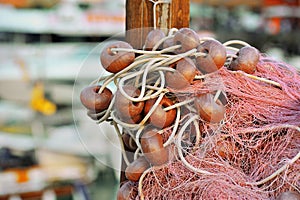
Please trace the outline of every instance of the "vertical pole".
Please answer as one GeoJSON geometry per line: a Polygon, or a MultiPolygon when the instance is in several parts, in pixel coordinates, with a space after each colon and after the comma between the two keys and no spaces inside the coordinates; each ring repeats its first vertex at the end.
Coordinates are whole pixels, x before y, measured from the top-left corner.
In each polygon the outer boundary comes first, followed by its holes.
{"type": "MultiPolygon", "coordinates": [[[[175,28],[179,29],[185,27],[189,27],[190,19],[190,1],[188,0],[126,0],[126,40],[136,49],[141,49],[143,45],[148,32],[152,30],[154,26],[154,20],[156,28],[166,29],[175,28]],[[156,15],[154,18],[154,6],[155,2],[166,2],[164,3],[157,3],[157,6],[155,6],[155,11],[156,15]]],[[[126,180],[125,173],[126,165],[123,158],[122,162],[120,178],[120,183],[126,180]]],[[[132,160],[133,154],[125,145],[125,150],[130,160],[132,160]]]]}
{"type": "Polygon", "coordinates": [[[156,22],[155,26],[158,28],[167,28],[165,29],[176,28],[189,27],[190,17],[189,13],[190,11],[190,0],[130,0],[126,0],[126,39],[134,48],[141,49],[145,40],[145,38],[150,30],[152,30],[154,26],[154,18],[156,22]],[[155,2],[159,2],[155,8],[156,14],[155,19],[153,13],[154,13],[153,8],[155,2]]]}

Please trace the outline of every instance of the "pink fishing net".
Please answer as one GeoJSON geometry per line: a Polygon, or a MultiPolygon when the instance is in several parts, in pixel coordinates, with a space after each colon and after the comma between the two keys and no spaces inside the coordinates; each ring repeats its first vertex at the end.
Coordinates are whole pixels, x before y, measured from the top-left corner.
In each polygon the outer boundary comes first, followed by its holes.
{"type": "MultiPolygon", "coordinates": [[[[275,199],[281,192],[289,190],[300,191],[300,160],[294,158],[300,153],[300,133],[297,129],[300,125],[300,73],[294,68],[282,62],[278,62],[262,55],[254,76],[264,78],[275,82],[280,85],[268,83],[248,77],[241,73],[234,73],[225,67],[206,76],[204,80],[197,80],[190,87],[179,90],[171,90],[181,102],[190,97],[209,91],[223,90],[225,94],[222,101],[226,101],[226,116],[221,124],[213,124],[200,119],[201,141],[197,147],[190,138],[183,143],[183,153],[187,162],[192,166],[213,173],[209,175],[196,172],[186,167],[178,157],[176,147],[173,152],[175,156],[168,164],[157,167],[152,167],[141,182],[141,193],[132,196],[136,199],[141,199],[141,195],[146,199],[223,199],[275,199]],[[260,182],[273,174],[274,176],[267,180],[260,182]]],[[[170,135],[170,130],[165,130],[165,140],[170,135]]],[[[194,135],[192,125],[189,129],[189,134],[194,135]]],[[[180,126],[184,123],[182,119],[180,126]]]]}

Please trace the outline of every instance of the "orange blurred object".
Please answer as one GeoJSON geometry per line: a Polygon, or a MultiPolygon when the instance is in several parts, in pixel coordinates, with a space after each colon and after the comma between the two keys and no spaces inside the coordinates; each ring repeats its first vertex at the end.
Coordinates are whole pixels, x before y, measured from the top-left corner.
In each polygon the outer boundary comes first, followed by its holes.
{"type": "Polygon", "coordinates": [[[43,7],[47,8],[51,7],[55,5],[60,1],[58,0],[0,0],[0,4],[5,4],[10,5],[17,8],[26,8],[39,7],[43,7]]]}
{"type": "Polygon", "coordinates": [[[0,0],[0,3],[3,4],[8,4],[13,6],[17,8],[24,8],[33,6],[34,2],[34,0],[0,0]]]}
{"type": "Polygon", "coordinates": [[[270,34],[277,34],[281,32],[283,30],[282,23],[286,22],[290,23],[291,26],[293,26],[293,21],[297,20],[297,12],[299,4],[299,0],[264,0],[263,3],[264,8],[263,11],[264,11],[267,24],[267,28],[270,34]]]}
{"type": "Polygon", "coordinates": [[[273,17],[269,19],[268,22],[268,29],[270,32],[270,33],[274,34],[278,34],[280,32],[281,26],[281,20],[283,20],[279,17],[273,17]]]}
{"type": "Polygon", "coordinates": [[[264,6],[273,6],[282,5],[297,6],[298,2],[298,0],[264,0],[264,6]]]}

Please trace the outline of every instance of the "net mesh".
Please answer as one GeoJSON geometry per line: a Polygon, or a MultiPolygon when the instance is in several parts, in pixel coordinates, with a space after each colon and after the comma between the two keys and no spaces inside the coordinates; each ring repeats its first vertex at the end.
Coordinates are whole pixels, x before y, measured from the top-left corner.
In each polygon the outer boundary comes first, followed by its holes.
{"type": "MultiPolygon", "coordinates": [[[[195,145],[192,138],[194,130],[191,125],[184,135],[188,135],[189,139],[182,141],[182,151],[186,160],[191,166],[208,171],[213,175],[198,173],[186,167],[178,157],[176,146],[173,150],[174,158],[168,164],[158,167],[152,167],[141,181],[141,192],[131,199],[183,199],[275,199],[281,192],[289,190],[300,191],[300,159],[294,159],[300,152],[300,133],[298,128],[300,124],[300,75],[298,71],[285,63],[279,62],[262,55],[254,75],[280,84],[276,85],[251,78],[239,73],[233,73],[224,67],[206,77],[204,81],[197,81],[189,87],[181,90],[171,90],[181,101],[208,91],[222,90],[227,94],[224,98],[227,103],[225,118],[221,124],[214,124],[200,120],[199,127],[201,131],[201,138],[200,145],[195,145]],[[282,168],[283,169],[270,179],[260,183],[259,182],[282,168]]],[[[166,140],[171,130],[166,130],[164,136],[166,140]]],[[[184,120],[179,123],[184,124],[184,120]]]]}

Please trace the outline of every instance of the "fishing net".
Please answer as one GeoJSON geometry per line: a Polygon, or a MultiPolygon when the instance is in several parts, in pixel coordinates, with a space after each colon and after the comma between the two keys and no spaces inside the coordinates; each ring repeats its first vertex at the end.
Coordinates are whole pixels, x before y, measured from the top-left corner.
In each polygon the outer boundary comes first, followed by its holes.
{"type": "MultiPolygon", "coordinates": [[[[231,69],[231,63],[242,54],[241,50],[229,45],[233,43],[245,46],[251,46],[241,41],[231,41],[221,44],[210,38],[199,38],[201,48],[196,46],[183,51],[184,43],[174,43],[165,48],[166,41],[173,40],[180,31],[172,29],[167,36],[159,39],[150,51],[121,48],[114,44],[107,51],[112,57],[122,52],[139,54],[130,65],[107,77],[97,79],[91,85],[100,85],[99,95],[113,80],[117,87],[117,91],[106,109],[98,113],[93,113],[91,117],[99,123],[109,121],[113,124],[120,138],[126,133],[135,144],[135,148],[129,153],[125,151],[123,139],[121,143],[125,163],[129,165],[140,156],[148,156],[141,140],[143,134],[154,127],[156,132],[162,137],[163,143],[162,147],[168,149],[168,162],[158,165],[153,163],[148,159],[150,166],[147,170],[143,171],[137,182],[129,180],[125,182],[131,186],[126,198],[118,199],[186,199],[276,199],[283,191],[293,191],[300,192],[300,79],[299,71],[285,63],[276,60],[260,53],[256,63],[254,73],[231,69]],[[226,61],[219,67],[209,72],[204,73],[197,69],[191,82],[180,86],[180,76],[173,71],[179,70],[179,60],[186,59],[185,66],[189,66],[190,60],[197,63],[198,57],[205,59],[213,54],[207,50],[216,46],[226,49],[226,61]],[[163,114],[152,117],[158,108],[161,114],[170,110],[177,110],[174,121],[165,126],[163,114]],[[209,116],[203,115],[202,110],[207,104],[216,106],[218,109],[211,108],[209,116]],[[153,106],[146,112],[146,107],[151,100],[153,106]],[[167,76],[167,72],[172,72],[173,79],[167,76]],[[159,108],[160,101],[168,102],[159,108]],[[144,101],[146,106],[137,113],[137,109],[144,106],[144,101]],[[133,160],[127,158],[128,154],[132,154],[133,160]],[[177,70],[171,67],[177,62],[177,70]],[[207,40],[211,47],[204,45],[207,40]],[[140,90],[132,89],[134,86],[140,90]],[[158,124],[154,121],[158,118],[158,124]]],[[[210,51],[219,51],[218,48],[210,51]]],[[[191,74],[192,68],[187,74],[191,74]]]]}
{"type": "Polygon", "coordinates": [[[299,158],[300,140],[299,126],[300,122],[300,81],[299,72],[290,66],[263,56],[257,66],[256,76],[273,80],[280,84],[280,87],[247,77],[241,74],[234,74],[223,68],[216,73],[205,79],[204,83],[195,84],[189,89],[175,92],[193,94],[193,91],[205,91],[205,87],[210,90],[223,89],[226,93],[227,97],[226,115],[222,124],[217,126],[204,121],[200,123],[202,135],[201,143],[199,147],[192,146],[191,149],[185,149],[187,162],[194,167],[211,172],[213,175],[201,174],[188,169],[179,159],[160,168],[152,168],[144,178],[141,190],[146,199],[275,199],[281,192],[291,190],[300,191],[300,162],[299,158]],[[277,172],[269,181],[264,179],[277,172]],[[220,78],[223,82],[222,87],[217,83],[220,78]]]}

